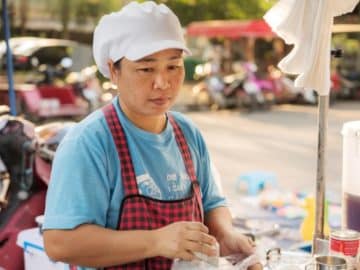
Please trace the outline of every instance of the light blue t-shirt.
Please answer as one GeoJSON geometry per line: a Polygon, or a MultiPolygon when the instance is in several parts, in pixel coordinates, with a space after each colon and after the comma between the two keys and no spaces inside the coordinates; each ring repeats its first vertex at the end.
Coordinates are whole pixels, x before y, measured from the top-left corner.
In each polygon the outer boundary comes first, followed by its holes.
{"type": "MultiPolygon", "coordinates": [[[[101,110],[97,110],[71,129],[60,144],[56,153],[51,174],[51,179],[47,193],[44,229],[72,229],[82,224],[95,224],[106,227],[116,229],[118,224],[119,212],[124,195],[119,158],[111,133],[101,110]]],[[[119,105],[118,98],[114,98],[113,102],[125,133],[136,176],[140,194],[163,200],[176,200],[188,197],[191,192],[191,183],[188,175],[179,149],[176,142],[172,126],[168,121],[164,131],[159,134],[147,132],[135,126],[123,113],[119,105]]],[[[171,113],[181,128],[189,146],[197,178],[201,188],[203,206],[205,212],[220,206],[226,206],[226,200],[220,193],[211,173],[209,157],[205,143],[199,131],[192,122],[181,114],[176,112],[171,113]]]]}

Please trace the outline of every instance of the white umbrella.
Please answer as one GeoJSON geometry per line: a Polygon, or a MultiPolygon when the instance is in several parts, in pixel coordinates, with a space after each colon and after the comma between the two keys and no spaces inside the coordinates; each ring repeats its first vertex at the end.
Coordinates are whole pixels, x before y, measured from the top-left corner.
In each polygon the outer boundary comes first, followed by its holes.
{"type": "Polygon", "coordinates": [[[295,86],[307,88],[316,90],[319,96],[318,135],[318,150],[316,192],[316,215],[313,248],[313,253],[316,254],[319,250],[319,245],[317,239],[324,239],[324,212],[325,190],[325,176],[324,172],[325,164],[325,151],[328,107],[330,87],[330,60],[331,30],[333,26],[334,17],[352,11],[360,0],[280,0],[265,14],[264,18],[274,31],[288,44],[293,44],[294,46],[290,53],[279,63],[279,67],[283,72],[298,75],[295,81],[295,86]]]}

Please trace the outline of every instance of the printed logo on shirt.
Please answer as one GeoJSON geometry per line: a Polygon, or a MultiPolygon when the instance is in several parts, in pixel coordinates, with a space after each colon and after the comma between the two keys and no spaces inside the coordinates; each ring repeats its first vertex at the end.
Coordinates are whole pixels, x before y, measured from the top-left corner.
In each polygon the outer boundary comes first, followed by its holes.
{"type": "Polygon", "coordinates": [[[140,194],[154,198],[158,199],[162,199],[162,195],[160,190],[153,179],[149,174],[144,174],[136,177],[140,194]]]}
{"type": "Polygon", "coordinates": [[[189,175],[186,173],[180,173],[180,178],[183,182],[185,180],[186,181],[190,181],[189,175]]]}
{"type": "Polygon", "coordinates": [[[167,177],[167,181],[176,181],[177,177],[176,173],[172,173],[174,174],[168,174],[167,177]]]}
{"type": "Polygon", "coordinates": [[[180,174],[179,178],[176,173],[172,173],[174,174],[167,174],[167,177],[166,177],[168,184],[169,195],[169,199],[172,200],[178,199],[186,197],[187,194],[185,194],[187,191],[189,184],[190,186],[189,177],[185,174],[180,174]]]}

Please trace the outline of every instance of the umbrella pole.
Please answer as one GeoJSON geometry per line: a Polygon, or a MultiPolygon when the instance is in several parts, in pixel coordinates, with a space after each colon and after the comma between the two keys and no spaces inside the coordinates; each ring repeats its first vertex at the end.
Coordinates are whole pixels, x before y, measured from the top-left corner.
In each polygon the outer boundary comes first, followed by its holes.
{"type": "Polygon", "coordinates": [[[10,111],[11,115],[15,116],[17,114],[16,109],[16,98],[14,89],[13,72],[13,65],[11,48],[9,43],[10,35],[10,30],[8,14],[7,9],[7,5],[6,0],[2,0],[2,11],[3,25],[4,29],[6,46],[7,50],[6,49],[7,63],[6,61],[7,66],[7,70],[9,98],[10,111]]]}
{"type": "Polygon", "coordinates": [[[320,246],[319,239],[324,239],[324,233],[325,211],[325,158],[326,138],[328,122],[327,118],[328,114],[329,100],[329,95],[318,95],[318,143],[317,168],[316,188],[315,215],[315,227],[313,241],[313,246],[312,251],[313,255],[319,253],[321,249],[320,246]]]}

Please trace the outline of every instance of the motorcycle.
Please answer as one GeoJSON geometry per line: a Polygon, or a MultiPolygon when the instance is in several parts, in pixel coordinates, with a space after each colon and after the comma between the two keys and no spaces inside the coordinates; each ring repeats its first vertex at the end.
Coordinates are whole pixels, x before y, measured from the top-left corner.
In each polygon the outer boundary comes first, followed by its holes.
{"type": "Polygon", "coordinates": [[[65,83],[73,87],[75,95],[86,102],[88,109],[88,113],[89,113],[100,107],[102,104],[102,89],[99,80],[96,76],[97,71],[97,67],[95,66],[90,66],[83,69],[79,72],[72,72],[67,75],[64,79],[65,83]]]}
{"type": "Polygon", "coordinates": [[[36,227],[35,218],[43,214],[45,205],[46,188],[50,178],[51,164],[54,154],[58,145],[66,133],[75,122],[56,122],[37,127],[32,123],[24,119],[3,114],[0,118],[0,269],[15,270],[24,270],[23,253],[23,249],[16,245],[17,237],[18,233],[25,229],[36,227]]]}
{"type": "Polygon", "coordinates": [[[256,74],[257,70],[257,66],[253,63],[248,62],[241,65],[245,71],[246,75],[243,87],[246,92],[251,98],[251,105],[250,110],[265,109],[270,109],[275,102],[274,86],[272,81],[267,79],[262,79],[256,74]]]}
{"type": "Polygon", "coordinates": [[[192,93],[195,106],[199,107],[202,105],[215,109],[236,108],[247,108],[252,107],[252,94],[247,91],[247,88],[244,87],[244,80],[245,78],[243,73],[236,73],[222,77],[218,75],[211,75],[203,81],[195,85],[192,89],[192,93]]]}
{"type": "Polygon", "coordinates": [[[86,67],[79,71],[75,72],[76,71],[69,72],[69,70],[72,65],[72,60],[69,58],[64,58],[58,66],[44,65],[40,65],[37,70],[37,72],[40,76],[40,78],[31,78],[28,82],[36,84],[38,86],[41,96],[48,98],[58,99],[59,103],[58,107],[63,107],[66,105],[73,105],[79,109],[81,108],[81,111],[77,111],[73,107],[72,114],[82,116],[91,112],[99,107],[100,103],[101,86],[97,77],[96,78],[97,68],[95,65],[86,67]],[[68,90],[68,97],[61,93],[66,91],[64,90],[68,90]]]}
{"type": "Polygon", "coordinates": [[[339,81],[339,96],[344,99],[359,99],[360,97],[360,72],[352,71],[353,72],[343,70],[339,68],[336,73],[337,78],[339,81]]]}
{"type": "Polygon", "coordinates": [[[236,73],[224,76],[212,71],[210,63],[205,63],[205,64],[197,66],[196,71],[197,78],[203,78],[202,81],[193,86],[192,91],[193,102],[192,107],[200,108],[200,107],[204,106],[216,109],[233,108],[245,108],[250,109],[255,107],[254,104],[258,102],[262,97],[262,92],[254,95],[250,85],[245,85],[247,79],[247,75],[245,69],[238,69],[236,73]]]}
{"type": "Polygon", "coordinates": [[[269,74],[268,78],[273,85],[273,89],[275,94],[275,99],[277,103],[285,103],[308,104],[317,104],[317,100],[316,91],[309,89],[305,89],[301,87],[296,87],[294,83],[294,78],[290,75],[286,75],[273,65],[269,65],[267,69],[269,74]]]}
{"type": "MultiPolygon", "coordinates": [[[[17,112],[33,122],[38,122],[45,119],[56,118],[66,118],[79,119],[85,116],[90,112],[100,106],[99,102],[102,89],[96,76],[97,68],[94,66],[87,67],[78,72],[69,72],[69,66],[72,64],[67,62],[72,59],[63,58],[62,64],[56,66],[46,65],[41,65],[36,67],[36,71],[29,74],[25,79],[25,83],[18,83],[14,85],[17,103],[17,112]]],[[[8,84],[0,84],[0,104],[9,104],[8,95],[8,84]]]]}

